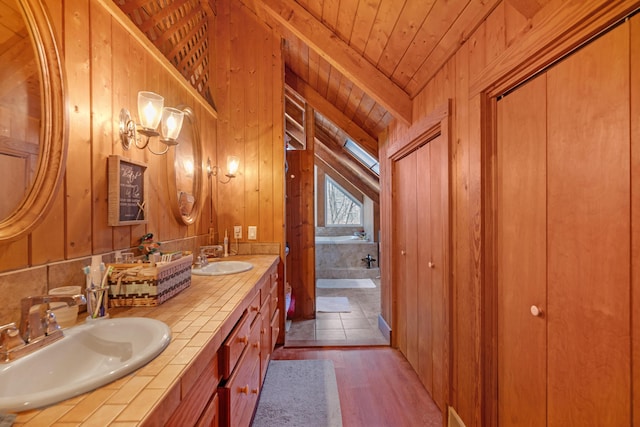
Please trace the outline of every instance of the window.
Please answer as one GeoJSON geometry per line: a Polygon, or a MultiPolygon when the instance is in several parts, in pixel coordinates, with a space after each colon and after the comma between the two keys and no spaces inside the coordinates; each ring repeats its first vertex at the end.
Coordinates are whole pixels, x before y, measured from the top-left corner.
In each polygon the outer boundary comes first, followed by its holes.
{"type": "Polygon", "coordinates": [[[325,207],[325,226],[337,226],[341,225],[358,226],[362,225],[363,206],[359,201],[355,199],[336,182],[328,176],[326,176],[325,185],[326,192],[325,207]]]}
{"type": "Polygon", "coordinates": [[[353,140],[347,139],[344,145],[345,150],[346,150],[360,162],[379,176],[379,164],[378,160],[363,149],[357,144],[353,140]]]}

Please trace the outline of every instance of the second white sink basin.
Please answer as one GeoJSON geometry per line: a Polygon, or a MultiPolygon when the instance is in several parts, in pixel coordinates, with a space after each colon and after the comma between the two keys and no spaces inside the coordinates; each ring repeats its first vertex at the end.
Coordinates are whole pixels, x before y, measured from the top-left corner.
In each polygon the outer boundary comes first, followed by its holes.
{"type": "Polygon", "coordinates": [[[214,261],[201,268],[192,268],[192,274],[197,275],[208,275],[206,276],[222,275],[238,273],[250,270],[254,266],[250,263],[241,261],[214,261]]]}
{"type": "Polygon", "coordinates": [[[17,360],[4,364],[0,364],[0,411],[21,411],[53,404],[92,390],[122,377],[141,367],[159,355],[169,343],[171,338],[170,328],[163,322],[154,319],[140,318],[120,318],[95,320],[64,330],[64,338],[17,360]]]}

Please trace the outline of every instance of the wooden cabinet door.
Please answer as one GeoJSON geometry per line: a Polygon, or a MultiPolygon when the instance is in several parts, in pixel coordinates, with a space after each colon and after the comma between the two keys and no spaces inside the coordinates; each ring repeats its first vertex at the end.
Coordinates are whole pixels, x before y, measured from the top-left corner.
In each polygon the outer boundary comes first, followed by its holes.
{"type": "Polygon", "coordinates": [[[439,135],[394,163],[394,218],[397,218],[394,234],[396,238],[394,246],[394,284],[396,288],[397,314],[393,332],[398,334],[396,344],[418,374],[422,382],[440,409],[444,410],[446,405],[447,381],[446,343],[447,337],[447,292],[449,232],[448,150],[446,137],[439,135]]]}
{"type": "Polygon", "coordinates": [[[417,262],[416,211],[416,156],[415,151],[394,163],[393,204],[395,222],[394,227],[393,257],[395,293],[395,323],[394,328],[395,344],[415,369],[417,365],[417,313],[418,309],[417,294],[417,262]]]}
{"type": "Polygon", "coordinates": [[[499,127],[497,151],[498,173],[497,237],[498,265],[498,387],[499,393],[498,418],[501,426],[515,425],[536,427],[546,425],[546,323],[544,315],[533,317],[530,310],[533,305],[545,311],[547,305],[546,284],[546,76],[541,76],[499,101],[497,110],[499,127]]]}
{"type": "Polygon", "coordinates": [[[629,26],[624,24],[599,38],[498,102],[498,236],[498,418],[500,426],[518,425],[555,426],[578,425],[620,426],[631,424],[630,283],[630,207],[629,26]],[[608,82],[604,85],[593,85],[593,81],[608,82]]]}

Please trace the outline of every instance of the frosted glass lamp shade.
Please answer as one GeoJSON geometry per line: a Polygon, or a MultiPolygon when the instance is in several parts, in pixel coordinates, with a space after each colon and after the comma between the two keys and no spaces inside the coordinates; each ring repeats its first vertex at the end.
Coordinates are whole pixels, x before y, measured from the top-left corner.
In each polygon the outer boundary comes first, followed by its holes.
{"type": "Polygon", "coordinates": [[[181,130],[184,117],[183,111],[173,108],[169,107],[165,107],[162,111],[162,120],[161,133],[164,140],[170,140],[172,141],[177,139],[179,135],[181,130]]]}
{"type": "Polygon", "coordinates": [[[234,177],[236,174],[238,170],[239,166],[239,158],[235,156],[228,156],[227,161],[227,168],[228,172],[227,172],[226,176],[230,177],[234,177]]]}
{"type": "Polygon", "coordinates": [[[153,92],[143,91],[138,92],[138,114],[141,126],[145,129],[152,130],[156,130],[162,117],[162,113],[164,102],[164,98],[161,96],[153,92]]]}

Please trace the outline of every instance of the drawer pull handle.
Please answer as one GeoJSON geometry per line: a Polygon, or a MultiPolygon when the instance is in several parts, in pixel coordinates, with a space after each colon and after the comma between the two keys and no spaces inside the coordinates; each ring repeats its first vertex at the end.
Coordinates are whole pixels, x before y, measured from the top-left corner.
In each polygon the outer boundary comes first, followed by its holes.
{"type": "Polygon", "coordinates": [[[243,387],[240,387],[238,391],[238,392],[242,394],[248,394],[249,390],[249,388],[248,384],[243,387]]]}
{"type": "Polygon", "coordinates": [[[260,391],[256,388],[255,388],[250,391],[254,394],[258,394],[258,391],[260,391]]]}
{"type": "Polygon", "coordinates": [[[251,311],[255,311],[255,312],[259,311],[259,307],[253,306],[251,306],[250,309],[251,311]]]}
{"type": "Polygon", "coordinates": [[[243,336],[245,337],[240,337],[239,336],[238,341],[244,344],[247,344],[248,342],[248,336],[243,336]]]}
{"type": "Polygon", "coordinates": [[[259,348],[260,347],[260,343],[259,341],[253,344],[254,349],[255,348],[259,348]]]}
{"type": "Polygon", "coordinates": [[[266,334],[267,331],[266,328],[262,328],[264,329],[261,329],[261,334],[264,334],[262,335],[266,334]]]}

